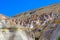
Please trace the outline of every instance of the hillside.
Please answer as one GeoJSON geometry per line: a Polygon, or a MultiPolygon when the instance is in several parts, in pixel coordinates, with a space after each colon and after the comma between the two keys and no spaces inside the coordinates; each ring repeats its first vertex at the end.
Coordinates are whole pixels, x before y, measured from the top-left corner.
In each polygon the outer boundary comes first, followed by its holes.
{"type": "Polygon", "coordinates": [[[27,17],[34,14],[40,15],[44,13],[48,13],[52,12],[59,13],[60,9],[60,3],[56,3],[58,4],[55,4],[48,6],[41,8],[40,8],[33,10],[21,13],[14,16],[12,17],[23,17],[23,16],[27,17]]]}
{"type": "MultiPolygon", "coordinates": [[[[57,3],[57,4],[53,4],[54,5],[47,6],[42,8],[39,8],[35,10],[32,10],[27,12],[23,12],[23,13],[18,14],[12,17],[12,18],[5,17],[4,15],[1,14],[0,16],[1,18],[0,18],[0,23],[1,25],[0,25],[1,27],[0,28],[8,28],[10,30],[12,29],[14,31],[14,33],[16,33],[16,31],[18,28],[19,30],[23,30],[24,32],[22,32],[22,33],[26,32],[26,33],[28,36],[31,36],[32,38],[35,38],[35,40],[37,39],[39,39],[39,40],[50,40],[51,39],[51,40],[54,40],[53,38],[54,38],[53,36],[56,36],[54,35],[52,36],[52,34],[54,34],[55,33],[58,34],[56,33],[58,31],[57,29],[59,29],[60,27],[59,27],[60,25],[59,24],[60,24],[60,3],[57,3]],[[4,22],[1,22],[1,20],[6,20],[4,22]],[[2,27],[2,24],[4,24],[2,27]],[[3,15],[4,17],[2,18],[3,15]],[[8,21],[6,22],[6,21],[8,21]],[[2,15],[2,16],[1,15],[2,15]],[[5,23],[5,24],[4,24],[5,23]],[[22,29],[21,28],[22,28],[22,29]],[[15,31],[14,30],[15,30],[15,31]]],[[[57,38],[58,36],[56,38],[57,38]]],[[[25,35],[26,36],[26,35],[25,35]]],[[[17,37],[16,37],[17,38],[17,37]]],[[[15,38],[14,38],[15,39],[15,38]]],[[[11,40],[12,40],[12,39],[11,40]]]]}
{"type": "Polygon", "coordinates": [[[37,37],[35,38],[40,38],[40,40],[44,40],[43,39],[45,40],[49,40],[53,32],[56,28],[57,23],[56,25],[55,21],[56,19],[60,19],[60,3],[56,4],[48,6],[34,10],[28,11],[29,12],[24,12],[20,14],[18,14],[12,17],[13,21],[14,19],[15,24],[19,24],[25,26],[23,27],[31,28],[33,29],[29,32],[33,33],[33,36],[37,37]],[[59,15],[59,18],[57,18],[57,15],[59,15]],[[44,37],[46,36],[46,38],[44,37]],[[47,34],[48,35],[46,35],[46,34],[47,34]],[[50,36],[49,37],[49,35],[50,35],[50,36]],[[46,39],[44,39],[44,38],[45,38],[46,39]]]}

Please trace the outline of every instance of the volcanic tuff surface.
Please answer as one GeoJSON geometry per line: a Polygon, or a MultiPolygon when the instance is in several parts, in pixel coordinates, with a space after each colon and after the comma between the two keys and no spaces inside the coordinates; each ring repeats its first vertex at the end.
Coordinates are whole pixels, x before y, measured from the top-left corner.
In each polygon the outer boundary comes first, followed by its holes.
{"type": "MultiPolygon", "coordinates": [[[[54,38],[55,35],[52,36],[52,34],[56,33],[57,34],[56,32],[60,25],[59,25],[60,24],[60,21],[59,21],[60,20],[60,3],[57,4],[54,4],[55,5],[47,6],[47,7],[40,8],[35,10],[32,10],[27,12],[23,12],[24,13],[18,14],[15,16],[12,17],[12,18],[8,18],[9,17],[3,16],[3,15],[0,15],[1,18],[0,18],[0,28],[4,28],[5,29],[5,28],[8,28],[9,30],[13,30],[15,34],[16,33],[16,31],[18,28],[23,28],[21,30],[25,31],[28,35],[27,36],[31,36],[33,39],[36,38],[36,40],[39,39],[39,40],[54,40],[56,38],[57,39],[57,37],[54,38]],[[15,31],[14,31],[15,30],[15,31]],[[55,30],[56,30],[56,31],[55,30]]],[[[14,39],[12,39],[12,36],[10,40],[17,40],[14,38],[14,36],[13,37],[14,39]]],[[[19,29],[20,30],[20,29],[19,29]]],[[[13,35],[13,34],[12,34],[13,35]]],[[[7,40],[8,40],[8,39],[7,40]]]]}

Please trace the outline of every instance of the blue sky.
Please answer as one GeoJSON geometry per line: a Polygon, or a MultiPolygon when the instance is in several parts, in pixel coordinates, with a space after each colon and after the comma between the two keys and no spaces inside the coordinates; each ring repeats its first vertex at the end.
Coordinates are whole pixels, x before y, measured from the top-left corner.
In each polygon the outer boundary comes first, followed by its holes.
{"type": "Polygon", "coordinates": [[[47,6],[51,4],[53,4],[59,2],[60,2],[60,0],[0,0],[0,13],[1,13],[7,16],[12,16],[18,14],[22,12],[27,12],[25,11],[36,9],[42,7],[47,6]]]}

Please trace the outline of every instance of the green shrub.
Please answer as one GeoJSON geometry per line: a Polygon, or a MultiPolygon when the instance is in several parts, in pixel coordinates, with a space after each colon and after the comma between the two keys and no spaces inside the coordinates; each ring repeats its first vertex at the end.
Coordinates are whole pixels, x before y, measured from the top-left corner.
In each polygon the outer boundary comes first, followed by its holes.
{"type": "Polygon", "coordinates": [[[60,40],[60,36],[58,36],[58,40],[60,40]]]}

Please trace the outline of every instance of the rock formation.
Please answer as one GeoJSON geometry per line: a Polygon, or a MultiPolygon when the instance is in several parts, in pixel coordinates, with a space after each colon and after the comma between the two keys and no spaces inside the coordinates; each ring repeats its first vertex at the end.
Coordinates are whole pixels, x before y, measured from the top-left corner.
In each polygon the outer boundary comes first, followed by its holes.
{"type": "MultiPolygon", "coordinates": [[[[56,4],[49,6],[41,8],[34,10],[33,10],[26,12],[16,15],[11,18],[9,18],[1,14],[0,15],[0,35],[1,33],[0,39],[3,40],[54,40],[56,38],[56,40],[58,36],[56,37],[54,38],[55,35],[52,34],[57,34],[56,32],[58,31],[60,27],[59,28],[60,24],[59,26],[60,22],[60,3],[59,3],[57,4],[56,4]],[[57,31],[57,29],[58,29],[58,30],[57,31]],[[1,37],[2,37],[2,38],[1,39],[1,37]],[[7,37],[8,37],[8,38],[7,39],[7,37]]],[[[59,35],[60,32],[58,32],[59,35]]]]}

